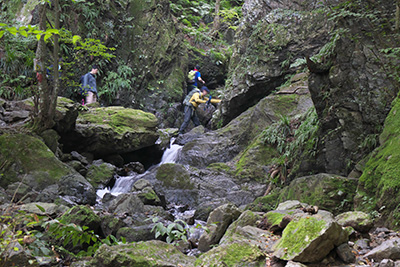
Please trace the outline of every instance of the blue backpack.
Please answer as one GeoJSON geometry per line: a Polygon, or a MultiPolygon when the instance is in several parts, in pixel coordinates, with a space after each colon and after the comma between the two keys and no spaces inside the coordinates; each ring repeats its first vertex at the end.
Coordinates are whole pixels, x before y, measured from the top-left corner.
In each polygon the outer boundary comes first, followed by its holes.
{"type": "Polygon", "coordinates": [[[85,74],[81,76],[80,79],[79,84],[80,82],[79,91],[78,93],[83,96],[87,96],[88,94],[87,87],[84,87],[84,83],[86,86],[87,82],[87,78],[86,75],[88,74],[85,74]]]}

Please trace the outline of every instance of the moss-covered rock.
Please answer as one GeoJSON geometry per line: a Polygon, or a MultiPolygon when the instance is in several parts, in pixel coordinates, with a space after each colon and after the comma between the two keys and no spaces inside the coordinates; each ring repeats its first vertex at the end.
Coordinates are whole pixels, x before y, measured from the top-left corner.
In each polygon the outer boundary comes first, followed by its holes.
{"type": "Polygon", "coordinates": [[[285,187],[280,194],[280,202],[288,200],[297,200],[312,205],[317,205],[322,209],[330,211],[337,214],[338,213],[351,210],[353,206],[353,200],[356,190],[358,181],[355,179],[347,178],[335,175],[325,174],[321,173],[321,174],[314,175],[298,178],[291,182],[289,186],[285,187]]]}
{"type": "Polygon", "coordinates": [[[305,263],[308,262],[318,262],[328,255],[333,248],[347,241],[348,237],[345,231],[333,219],[332,215],[320,213],[316,215],[310,216],[303,215],[296,218],[287,225],[283,232],[282,237],[274,247],[274,255],[280,259],[297,261],[305,263]]]}
{"type": "Polygon", "coordinates": [[[253,202],[248,205],[247,208],[253,211],[262,212],[267,212],[275,209],[278,205],[280,201],[280,190],[276,189],[278,190],[274,190],[269,194],[268,195],[256,198],[253,202]]]}
{"type": "Polygon", "coordinates": [[[192,189],[195,187],[194,186],[190,179],[190,175],[189,173],[182,165],[170,163],[168,163],[161,165],[158,169],[158,170],[155,178],[162,182],[165,187],[181,189],[192,189]]]}
{"type": "Polygon", "coordinates": [[[219,246],[201,255],[195,262],[195,266],[211,266],[216,267],[220,266],[245,267],[258,267],[265,266],[265,255],[258,246],[250,244],[246,242],[239,242],[235,243],[219,246]]]}
{"type": "Polygon", "coordinates": [[[380,136],[380,146],[373,151],[369,157],[359,181],[359,185],[357,195],[356,208],[362,210],[370,212],[375,212],[382,207],[381,222],[387,226],[399,228],[400,226],[398,222],[400,218],[400,196],[399,192],[400,186],[400,150],[398,149],[400,146],[400,99],[396,98],[393,102],[393,106],[385,121],[383,132],[380,136]]]}
{"type": "Polygon", "coordinates": [[[236,166],[235,175],[241,179],[248,179],[255,180],[261,182],[265,182],[268,176],[267,167],[273,163],[273,159],[278,156],[277,150],[263,142],[261,137],[259,136],[237,157],[237,161],[234,158],[234,162],[237,162],[236,166]]]}
{"type": "Polygon", "coordinates": [[[89,230],[93,230],[96,234],[100,234],[101,232],[101,218],[96,214],[94,212],[90,207],[81,205],[79,206],[75,206],[70,209],[59,218],[60,221],[65,224],[73,223],[81,226],[85,226],[89,227],[89,230]]]}
{"type": "Polygon", "coordinates": [[[86,179],[94,186],[92,187],[99,188],[104,187],[113,177],[116,167],[113,165],[108,163],[100,162],[99,163],[99,164],[93,163],[88,169],[88,173],[87,171],[86,179]]]}
{"type": "Polygon", "coordinates": [[[349,226],[358,231],[362,233],[368,233],[368,232],[373,226],[373,221],[370,216],[370,215],[360,211],[350,211],[338,215],[334,218],[340,225],[344,227],[348,227],[349,226]]]}
{"type": "Polygon", "coordinates": [[[179,266],[179,265],[187,267],[193,266],[195,259],[194,257],[187,256],[180,252],[174,245],[165,243],[165,242],[152,240],[154,241],[141,242],[119,245],[110,247],[106,245],[101,246],[94,255],[93,260],[90,261],[87,266],[101,266],[105,267],[126,266],[160,267],[169,266],[179,266]]]}
{"type": "Polygon", "coordinates": [[[6,188],[9,184],[22,181],[34,189],[39,190],[56,183],[65,175],[76,173],[74,170],[57,159],[47,146],[39,139],[33,136],[22,134],[4,134],[0,136],[0,164],[1,168],[0,175],[0,186],[6,188]]]}
{"type": "Polygon", "coordinates": [[[99,108],[92,108],[85,112],[81,112],[78,117],[76,123],[76,128],[74,134],[70,134],[64,141],[66,147],[74,150],[90,152],[96,155],[107,155],[131,152],[141,148],[154,145],[158,137],[157,129],[158,121],[156,117],[152,114],[138,110],[119,107],[101,107],[99,108]]]}

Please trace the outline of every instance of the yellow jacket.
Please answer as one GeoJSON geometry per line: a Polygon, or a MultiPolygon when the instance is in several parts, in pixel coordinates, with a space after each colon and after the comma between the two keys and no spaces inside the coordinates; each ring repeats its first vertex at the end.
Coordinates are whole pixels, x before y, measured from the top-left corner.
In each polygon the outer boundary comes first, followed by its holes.
{"type": "MultiPolygon", "coordinates": [[[[196,109],[200,103],[206,103],[208,100],[208,96],[204,97],[201,92],[197,93],[194,93],[190,100],[189,101],[193,106],[196,109]]],[[[222,101],[219,99],[214,99],[212,98],[210,102],[213,103],[218,103],[222,101]]]]}

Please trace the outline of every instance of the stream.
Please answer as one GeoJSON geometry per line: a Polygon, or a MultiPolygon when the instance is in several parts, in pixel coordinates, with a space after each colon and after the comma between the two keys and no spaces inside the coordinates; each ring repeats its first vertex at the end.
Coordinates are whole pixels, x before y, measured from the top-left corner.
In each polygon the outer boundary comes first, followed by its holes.
{"type": "Polygon", "coordinates": [[[174,144],[175,138],[171,138],[170,144],[168,148],[164,152],[160,162],[156,165],[151,166],[147,171],[142,174],[136,174],[129,176],[123,176],[117,177],[114,185],[111,189],[109,188],[99,189],[97,192],[98,201],[101,200],[106,193],[110,193],[115,196],[117,196],[123,193],[128,193],[131,189],[132,185],[137,181],[143,177],[146,176],[149,171],[163,164],[168,163],[176,163],[179,153],[182,148],[180,145],[174,144]]]}
{"type": "MultiPolygon", "coordinates": [[[[168,163],[177,163],[178,155],[183,146],[174,144],[175,138],[171,138],[169,147],[165,150],[161,159],[160,163],[152,166],[145,172],[141,174],[135,174],[128,176],[123,176],[117,177],[114,186],[111,188],[98,189],[97,194],[97,202],[100,203],[105,194],[109,193],[115,196],[117,196],[121,194],[130,192],[132,187],[135,182],[144,177],[153,169],[163,164],[168,163]]],[[[185,222],[184,226],[186,229],[188,234],[187,238],[191,241],[192,244],[197,244],[200,237],[205,230],[206,222],[199,220],[194,220],[194,216],[195,210],[187,210],[186,207],[177,203],[170,203],[168,206],[168,210],[175,219],[175,221],[180,220],[185,222]]],[[[196,249],[189,249],[187,252],[188,255],[195,255],[200,252],[196,249]]]]}

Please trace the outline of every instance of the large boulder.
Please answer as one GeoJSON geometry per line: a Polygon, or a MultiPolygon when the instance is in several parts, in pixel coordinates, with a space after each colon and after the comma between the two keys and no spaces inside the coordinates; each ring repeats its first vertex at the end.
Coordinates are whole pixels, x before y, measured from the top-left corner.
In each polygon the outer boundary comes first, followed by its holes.
{"type": "Polygon", "coordinates": [[[305,263],[310,262],[318,262],[327,256],[335,247],[340,245],[348,240],[348,235],[340,225],[334,221],[333,216],[331,213],[324,211],[320,211],[316,214],[311,216],[308,214],[299,215],[292,220],[283,231],[282,237],[274,247],[274,255],[279,258],[285,260],[291,260],[305,263]]]}
{"type": "Polygon", "coordinates": [[[231,223],[237,219],[240,215],[240,212],[237,207],[231,204],[226,204],[219,207],[212,212],[211,212],[207,221],[207,226],[210,231],[203,233],[199,240],[199,250],[204,252],[210,250],[212,244],[218,244],[220,240],[231,223]]]}
{"type": "Polygon", "coordinates": [[[232,203],[238,206],[246,205],[252,202],[258,196],[262,195],[265,191],[265,184],[261,184],[253,181],[238,183],[232,175],[216,169],[198,169],[171,163],[166,163],[147,172],[143,178],[149,181],[157,194],[164,197],[167,203],[177,203],[188,206],[195,209],[200,209],[201,217],[205,220],[210,211],[223,204],[232,203]]]}
{"type": "Polygon", "coordinates": [[[41,190],[50,185],[55,184],[62,179],[65,175],[77,174],[76,171],[56,158],[53,152],[37,137],[25,134],[4,134],[0,136],[0,157],[1,167],[0,186],[7,188],[7,186],[15,182],[23,182],[31,188],[37,190],[41,190]]]}
{"type": "Polygon", "coordinates": [[[124,266],[150,266],[154,267],[175,266],[185,266],[189,267],[194,265],[195,258],[193,257],[187,256],[180,252],[174,245],[165,243],[165,242],[153,240],[154,241],[150,241],[111,246],[104,245],[99,248],[91,261],[84,266],[101,266],[105,267],[124,266]]]}
{"type": "Polygon", "coordinates": [[[399,260],[400,258],[400,238],[396,237],[398,238],[391,239],[384,242],[380,245],[376,247],[366,254],[363,256],[366,258],[372,259],[378,261],[385,259],[399,260]]]}
{"type": "Polygon", "coordinates": [[[311,205],[317,205],[322,209],[327,210],[336,214],[353,209],[352,208],[352,204],[355,194],[358,182],[358,180],[329,174],[320,173],[320,174],[307,176],[295,179],[286,187],[280,192],[280,201],[292,200],[295,199],[311,205]]]}
{"type": "Polygon", "coordinates": [[[195,262],[195,266],[222,266],[249,267],[264,266],[266,261],[265,257],[265,253],[257,246],[244,241],[229,244],[221,245],[207,252],[202,254],[195,262]]]}
{"type": "MultiPolygon", "coordinates": [[[[206,167],[212,163],[219,162],[228,162],[232,160],[242,151],[250,145],[254,138],[258,136],[265,128],[278,120],[280,116],[285,115],[289,117],[306,112],[313,105],[309,94],[285,94],[269,96],[264,98],[256,105],[250,108],[221,129],[206,133],[193,140],[180,143],[184,146],[179,155],[178,163],[187,164],[197,167],[202,168],[206,167]]],[[[261,146],[259,154],[266,152],[271,152],[271,149],[261,146]]],[[[251,148],[260,147],[260,143],[255,142],[251,148]]]]}
{"type": "Polygon", "coordinates": [[[358,211],[351,211],[336,215],[335,219],[341,226],[345,227],[349,226],[358,231],[362,233],[368,233],[368,232],[373,226],[373,221],[370,215],[364,212],[358,211]]]}
{"type": "Polygon", "coordinates": [[[152,146],[158,138],[157,128],[158,122],[153,114],[144,112],[140,110],[130,109],[119,107],[106,107],[104,108],[92,108],[85,112],[80,113],[77,119],[76,124],[75,131],[64,136],[63,142],[66,149],[89,152],[98,156],[126,153],[138,150],[141,148],[152,146]]]}

